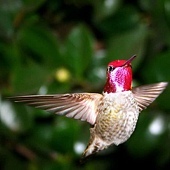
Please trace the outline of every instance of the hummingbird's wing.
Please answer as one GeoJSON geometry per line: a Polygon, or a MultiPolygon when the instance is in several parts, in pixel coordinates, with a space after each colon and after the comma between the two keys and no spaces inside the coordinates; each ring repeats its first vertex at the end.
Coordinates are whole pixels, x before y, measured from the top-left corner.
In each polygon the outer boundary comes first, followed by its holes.
{"type": "Polygon", "coordinates": [[[132,88],[132,91],[134,95],[136,101],[139,107],[140,111],[142,111],[144,109],[150,104],[161,94],[168,84],[167,82],[162,82],[158,83],[146,85],[141,86],[132,88]]]}
{"type": "Polygon", "coordinates": [[[101,94],[95,93],[75,93],[71,94],[66,94],[46,95],[34,95],[20,96],[10,97],[10,99],[16,102],[20,102],[25,103],[30,106],[32,106],[51,112],[55,113],[59,115],[64,115],[67,117],[78,119],[84,121],[86,121],[93,125],[95,123],[97,114],[97,106],[100,100],[103,96],[101,94]]]}

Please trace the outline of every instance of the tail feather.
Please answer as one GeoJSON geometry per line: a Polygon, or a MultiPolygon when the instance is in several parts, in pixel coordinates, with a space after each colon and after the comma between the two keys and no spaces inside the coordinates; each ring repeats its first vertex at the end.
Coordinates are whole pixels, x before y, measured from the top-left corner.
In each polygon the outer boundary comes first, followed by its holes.
{"type": "Polygon", "coordinates": [[[105,142],[97,136],[95,135],[94,137],[93,135],[89,143],[82,156],[81,161],[82,161],[87,158],[93,155],[94,154],[95,154],[100,151],[108,147],[108,143],[107,145],[106,142],[105,142]]]}

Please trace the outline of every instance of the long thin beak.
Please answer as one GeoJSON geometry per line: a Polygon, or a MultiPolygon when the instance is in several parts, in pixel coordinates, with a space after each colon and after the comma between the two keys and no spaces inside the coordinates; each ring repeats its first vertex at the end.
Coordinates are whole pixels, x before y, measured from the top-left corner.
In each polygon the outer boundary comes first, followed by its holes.
{"type": "Polygon", "coordinates": [[[137,57],[138,56],[134,55],[126,61],[122,66],[123,66],[127,65],[131,63],[133,59],[137,57]]]}

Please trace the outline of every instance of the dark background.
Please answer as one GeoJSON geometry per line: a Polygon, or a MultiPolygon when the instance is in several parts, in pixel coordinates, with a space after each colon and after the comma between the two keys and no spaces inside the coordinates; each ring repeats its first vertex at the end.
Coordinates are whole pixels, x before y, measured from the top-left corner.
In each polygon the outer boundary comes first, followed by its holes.
{"type": "Polygon", "coordinates": [[[68,93],[79,92],[101,92],[105,82],[105,72],[108,62],[117,59],[127,59],[136,53],[137,57],[133,62],[134,86],[164,81],[170,81],[170,0],[100,0],[96,1],[84,0],[0,0],[0,115],[1,119],[0,126],[0,169],[5,170],[18,169],[38,170],[41,169],[45,170],[62,169],[103,170],[126,168],[136,169],[141,168],[154,169],[169,169],[170,165],[170,90],[169,86],[164,93],[147,109],[140,114],[138,123],[135,131],[131,138],[125,143],[117,147],[113,146],[89,159],[84,165],[79,165],[79,160],[85,146],[87,145],[89,137],[89,126],[86,122],[81,122],[52,114],[20,104],[15,104],[7,100],[6,97],[15,95],[34,94],[68,93]]]}

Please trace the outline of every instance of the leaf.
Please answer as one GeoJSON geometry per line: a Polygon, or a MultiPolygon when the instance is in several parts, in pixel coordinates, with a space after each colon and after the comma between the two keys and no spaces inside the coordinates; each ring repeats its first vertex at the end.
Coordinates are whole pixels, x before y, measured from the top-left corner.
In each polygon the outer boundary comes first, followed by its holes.
{"type": "Polygon", "coordinates": [[[43,84],[44,84],[47,77],[47,71],[43,68],[38,65],[32,63],[32,65],[26,66],[24,66],[24,67],[20,65],[20,67],[16,67],[16,68],[13,73],[12,81],[12,85],[14,93],[19,94],[36,93],[43,84]]]}
{"type": "Polygon", "coordinates": [[[163,138],[166,133],[168,129],[168,121],[167,118],[169,117],[162,113],[158,112],[156,113],[154,110],[153,115],[151,110],[150,113],[146,111],[145,112],[140,115],[136,129],[134,133],[128,141],[127,141],[126,145],[128,150],[132,155],[140,157],[145,157],[148,155],[152,155],[150,154],[155,153],[156,150],[160,150],[162,146],[161,147],[162,143],[166,143],[166,139],[167,141],[169,137],[163,138]]]}
{"type": "Polygon", "coordinates": [[[146,60],[142,68],[142,70],[141,74],[146,82],[153,82],[166,81],[170,81],[170,74],[166,74],[169,72],[170,60],[170,56],[169,58],[170,51],[166,51],[168,52],[161,53],[149,59],[146,59],[146,60]]]}
{"type": "Polygon", "coordinates": [[[11,13],[5,12],[7,11],[0,10],[0,31],[1,29],[0,33],[0,37],[3,37],[4,39],[7,38],[11,38],[13,36],[14,30],[12,23],[12,18],[10,14],[11,13]]]}
{"type": "Polygon", "coordinates": [[[117,11],[117,12],[107,17],[102,20],[100,21],[102,22],[97,23],[97,25],[101,30],[106,37],[109,38],[115,35],[124,33],[125,32],[129,31],[137,27],[138,27],[140,19],[139,14],[135,8],[131,6],[125,6],[127,7],[123,7],[118,10],[117,11]]]}
{"type": "Polygon", "coordinates": [[[93,53],[93,41],[94,41],[92,36],[88,29],[83,25],[79,25],[73,29],[69,35],[67,40],[66,41],[65,49],[64,53],[64,57],[65,63],[70,69],[72,71],[76,78],[80,78],[81,79],[85,70],[86,70],[91,61],[91,60],[93,53]]]}
{"type": "Polygon", "coordinates": [[[132,65],[134,66],[133,69],[134,70],[142,59],[142,54],[144,50],[145,41],[147,33],[147,29],[145,25],[144,26],[143,24],[138,27],[115,37],[110,38],[108,49],[106,56],[107,61],[105,62],[107,63],[113,60],[118,59],[127,59],[131,57],[132,55],[136,54],[137,56],[137,58],[133,61],[132,65]]]}
{"type": "MultiPolygon", "coordinates": [[[[143,65],[141,72],[142,79],[147,83],[151,83],[165,81],[170,82],[170,76],[169,72],[170,60],[169,55],[170,51],[166,51],[168,52],[161,53],[156,56],[152,57],[154,58],[146,59],[146,60],[143,65]]],[[[168,85],[167,89],[163,92],[157,100],[157,102],[159,105],[161,107],[165,109],[169,109],[170,107],[167,103],[170,99],[170,94],[169,96],[170,90],[170,85],[168,85]]]]}
{"type": "Polygon", "coordinates": [[[44,27],[42,26],[31,26],[29,27],[24,27],[20,32],[18,36],[20,46],[27,54],[28,55],[36,60],[40,61],[38,62],[43,62],[44,65],[49,67],[52,68],[56,68],[60,63],[61,62],[59,48],[58,44],[57,39],[53,34],[44,27]]]}
{"type": "Polygon", "coordinates": [[[106,17],[109,16],[117,11],[119,6],[120,6],[121,2],[121,0],[116,0],[112,1],[106,0],[102,1],[104,0],[100,0],[96,3],[97,2],[93,1],[94,3],[94,7],[95,13],[94,15],[96,20],[101,20],[106,17]]]}
{"type": "Polygon", "coordinates": [[[73,147],[76,140],[77,139],[80,132],[80,125],[74,120],[58,116],[57,118],[56,116],[56,125],[53,130],[53,133],[51,146],[58,151],[62,153],[66,153],[71,152],[73,153],[73,147]]]}
{"type": "Polygon", "coordinates": [[[17,104],[12,105],[9,101],[2,101],[1,104],[0,115],[2,123],[9,129],[14,132],[23,132],[30,128],[31,127],[33,122],[32,117],[28,112],[24,106],[22,105],[15,105],[17,104]]]}
{"type": "Polygon", "coordinates": [[[35,10],[45,3],[46,0],[40,0],[36,1],[32,0],[23,0],[23,5],[26,10],[31,10],[29,9],[34,10],[35,10]]]}
{"type": "Polygon", "coordinates": [[[47,154],[51,149],[50,142],[51,144],[52,135],[54,134],[52,134],[54,127],[54,126],[50,124],[52,123],[48,121],[47,120],[48,124],[42,123],[37,123],[33,128],[31,133],[27,139],[25,141],[26,144],[31,146],[37,149],[38,151],[43,153],[43,152],[47,154]]]}

